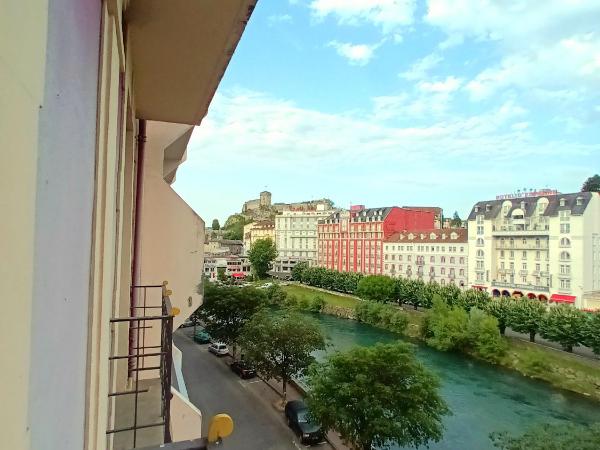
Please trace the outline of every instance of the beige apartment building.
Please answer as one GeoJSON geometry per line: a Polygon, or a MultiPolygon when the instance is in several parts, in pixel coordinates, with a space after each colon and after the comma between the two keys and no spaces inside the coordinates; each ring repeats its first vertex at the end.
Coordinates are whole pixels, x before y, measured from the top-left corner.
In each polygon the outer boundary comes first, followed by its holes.
{"type": "MultiPolygon", "coordinates": [[[[0,270],[7,312],[0,318],[0,342],[2,361],[1,413],[2,448],[41,450],[107,450],[191,440],[206,434],[200,413],[171,383],[171,361],[179,363],[169,335],[203,302],[195,290],[203,271],[204,222],[171,188],[194,126],[200,124],[255,4],[253,0],[204,1],[114,0],[95,1],[65,0],[30,2],[4,1],[0,18],[0,137],[3,157],[0,180],[0,247],[5,258],[0,270]],[[140,400],[136,427],[133,405],[140,400]]],[[[185,380],[177,378],[179,388],[185,380]]]]}
{"type": "Polygon", "coordinates": [[[289,273],[294,266],[301,261],[306,261],[311,265],[316,264],[317,258],[317,229],[318,221],[326,218],[334,212],[324,204],[319,204],[313,207],[290,209],[285,210],[275,218],[275,241],[278,252],[278,256],[274,263],[274,271],[278,273],[289,273]]]}
{"type": "Polygon", "coordinates": [[[269,238],[275,243],[275,224],[273,220],[259,220],[261,221],[252,222],[244,226],[243,239],[244,249],[247,254],[251,247],[257,240],[269,238]]]}
{"type": "Polygon", "coordinates": [[[469,216],[468,225],[470,263],[469,268],[469,284],[476,288],[484,290],[495,296],[525,296],[555,303],[568,303],[584,309],[600,309],[600,194],[587,192],[561,194],[551,191],[537,193],[529,197],[504,198],[476,203],[469,216]]]}
{"type": "Polygon", "coordinates": [[[442,285],[453,284],[463,288],[467,285],[468,263],[468,255],[467,230],[462,228],[426,230],[396,233],[384,240],[384,274],[388,276],[422,280],[426,282],[436,282],[442,285]]]}

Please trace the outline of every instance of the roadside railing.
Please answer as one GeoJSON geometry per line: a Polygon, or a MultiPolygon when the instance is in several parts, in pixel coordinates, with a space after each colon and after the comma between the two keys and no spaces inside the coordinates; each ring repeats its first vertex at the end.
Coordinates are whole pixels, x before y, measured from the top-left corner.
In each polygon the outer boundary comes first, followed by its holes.
{"type": "MultiPolygon", "coordinates": [[[[166,289],[166,282],[159,285],[140,285],[131,287],[132,295],[136,300],[131,309],[132,313],[131,317],[119,317],[110,319],[111,325],[128,324],[131,339],[127,355],[114,355],[109,357],[109,362],[127,359],[129,376],[133,379],[133,389],[109,393],[109,398],[121,396],[133,396],[133,414],[131,426],[109,429],[107,435],[126,432],[132,432],[132,448],[137,447],[138,430],[148,428],[163,427],[163,443],[172,443],[170,427],[171,377],[172,355],[173,313],[169,296],[171,292],[166,289]],[[153,423],[139,423],[138,411],[140,395],[149,389],[140,389],[140,375],[141,371],[158,371],[161,385],[161,420],[153,423]],[[160,322],[160,343],[146,342],[146,330],[151,329],[156,322],[160,322]],[[147,305],[147,293],[148,289],[161,289],[161,305],[147,305]],[[158,365],[146,365],[146,358],[158,359],[158,365]],[[148,311],[160,311],[159,315],[151,315],[148,311]]],[[[201,447],[180,447],[192,449],[202,448],[201,447]]]]}

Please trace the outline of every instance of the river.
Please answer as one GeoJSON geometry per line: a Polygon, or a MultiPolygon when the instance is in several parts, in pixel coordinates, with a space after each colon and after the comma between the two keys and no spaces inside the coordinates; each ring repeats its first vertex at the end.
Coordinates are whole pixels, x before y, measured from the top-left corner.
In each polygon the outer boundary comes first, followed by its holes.
{"type": "MultiPolygon", "coordinates": [[[[566,421],[585,424],[600,422],[600,405],[583,397],[554,389],[547,384],[521,376],[515,372],[480,362],[457,354],[440,352],[423,345],[416,345],[416,355],[423,364],[438,375],[442,383],[441,393],[453,413],[444,419],[445,433],[442,442],[431,444],[429,448],[436,450],[480,450],[493,449],[488,436],[493,431],[523,432],[530,426],[538,423],[566,421]]],[[[339,350],[345,350],[357,345],[368,346],[381,342],[391,342],[398,339],[398,335],[361,323],[320,314],[317,318],[330,343],[327,353],[339,350]]],[[[316,354],[317,359],[323,359],[325,353],[316,354]]],[[[391,447],[396,450],[401,447],[391,447]]]]}

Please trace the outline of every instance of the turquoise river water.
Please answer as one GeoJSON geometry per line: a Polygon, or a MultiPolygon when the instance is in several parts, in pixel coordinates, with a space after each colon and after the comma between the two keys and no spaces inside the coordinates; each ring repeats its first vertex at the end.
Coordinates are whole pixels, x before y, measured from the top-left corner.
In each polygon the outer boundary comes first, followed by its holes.
{"type": "MultiPolygon", "coordinates": [[[[442,394],[453,414],[444,419],[445,431],[443,442],[429,444],[429,448],[436,450],[481,450],[494,449],[488,437],[490,432],[503,430],[519,433],[538,423],[567,421],[586,424],[600,421],[600,405],[586,398],[555,389],[544,383],[535,381],[510,371],[470,359],[456,354],[440,352],[423,345],[416,345],[416,354],[423,364],[437,374],[442,382],[442,394]]],[[[328,338],[330,345],[327,351],[345,350],[357,345],[368,346],[381,342],[390,342],[398,339],[397,335],[357,322],[320,314],[317,318],[328,338]]],[[[323,358],[324,354],[318,354],[317,359],[323,358]]],[[[397,450],[401,447],[392,447],[397,450]]]]}

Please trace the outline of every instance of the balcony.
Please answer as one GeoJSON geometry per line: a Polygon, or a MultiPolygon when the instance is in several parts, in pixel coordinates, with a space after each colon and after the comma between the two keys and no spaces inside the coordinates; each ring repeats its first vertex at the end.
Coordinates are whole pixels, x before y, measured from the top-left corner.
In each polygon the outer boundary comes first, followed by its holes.
{"type": "Polygon", "coordinates": [[[530,229],[526,226],[520,227],[513,225],[505,225],[498,227],[491,232],[493,236],[549,236],[549,226],[547,225],[544,226],[540,225],[534,226],[533,229],[530,229]]]}
{"type": "Polygon", "coordinates": [[[494,246],[498,250],[534,250],[545,251],[549,250],[548,244],[540,244],[540,246],[530,243],[524,244],[521,242],[515,242],[514,245],[503,245],[499,242],[494,246]]]}
{"type": "Polygon", "coordinates": [[[530,284],[519,284],[507,282],[496,281],[492,281],[492,287],[520,289],[534,291],[549,292],[549,286],[541,286],[530,284]]]}
{"type": "Polygon", "coordinates": [[[200,439],[202,418],[200,412],[184,398],[171,385],[172,380],[173,350],[172,340],[174,312],[170,299],[170,292],[165,283],[158,285],[132,286],[132,293],[137,300],[131,316],[111,318],[110,322],[114,338],[122,340],[120,345],[111,344],[113,348],[123,348],[123,337],[128,339],[128,351],[124,354],[118,354],[108,357],[112,368],[111,372],[117,374],[117,381],[109,394],[109,403],[114,414],[106,433],[112,444],[113,450],[124,450],[142,447],[200,450],[206,448],[206,440],[200,439]],[[160,302],[152,302],[156,297],[160,298],[160,302]],[[171,447],[173,441],[179,441],[171,447]]]}

